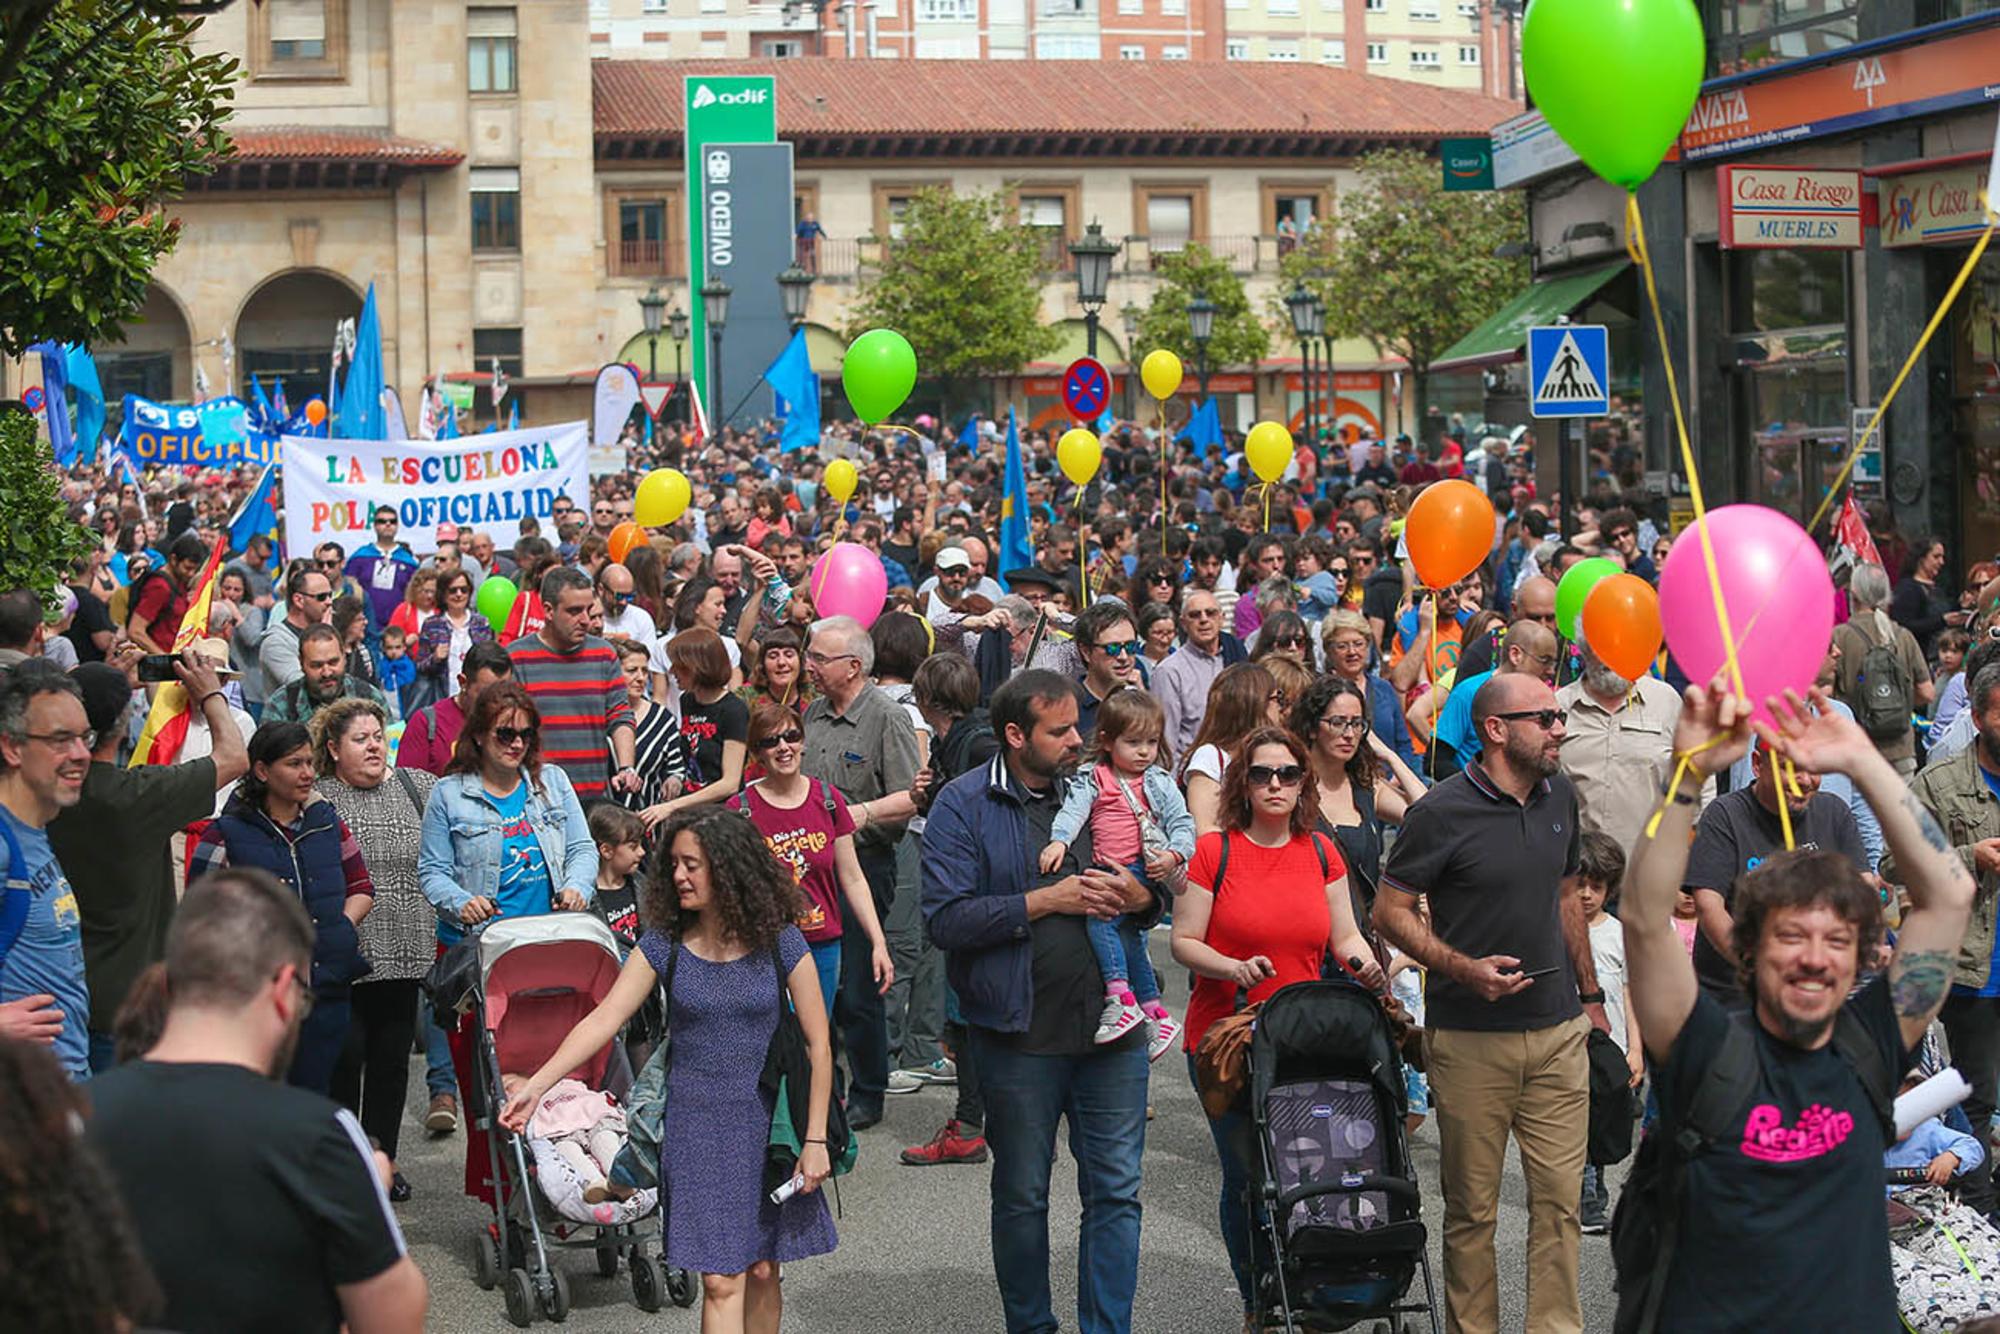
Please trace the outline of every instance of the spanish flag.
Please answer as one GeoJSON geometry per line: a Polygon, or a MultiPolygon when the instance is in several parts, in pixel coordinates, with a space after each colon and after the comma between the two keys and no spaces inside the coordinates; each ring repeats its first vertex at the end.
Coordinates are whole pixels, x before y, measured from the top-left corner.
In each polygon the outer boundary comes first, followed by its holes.
{"type": "MultiPolygon", "coordinates": [[[[158,686],[145,726],[131,756],[130,767],[152,764],[173,764],[177,761],[190,725],[190,704],[184,689],[176,680],[158,686]]],[[[196,583],[195,589],[170,649],[176,656],[207,636],[213,591],[226,543],[219,539],[196,583]]]]}

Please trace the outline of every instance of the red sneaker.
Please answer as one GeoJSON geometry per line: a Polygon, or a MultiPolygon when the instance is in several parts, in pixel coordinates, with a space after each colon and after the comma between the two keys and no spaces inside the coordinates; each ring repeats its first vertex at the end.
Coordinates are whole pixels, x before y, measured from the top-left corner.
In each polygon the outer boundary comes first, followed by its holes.
{"type": "Polygon", "coordinates": [[[903,1163],[910,1165],[933,1165],[957,1163],[979,1163],[987,1161],[988,1149],[982,1134],[965,1132],[956,1119],[950,1121],[926,1144],[904,1149],[900,1156],[903,1163]]]}

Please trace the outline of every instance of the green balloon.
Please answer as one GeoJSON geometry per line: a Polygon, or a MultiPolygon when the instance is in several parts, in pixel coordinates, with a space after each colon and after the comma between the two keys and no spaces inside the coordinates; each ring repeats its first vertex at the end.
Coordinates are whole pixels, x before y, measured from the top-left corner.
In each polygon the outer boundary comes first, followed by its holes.
{"type": "Polygon", "coordinates": [[[1692,0],[1533,0],[1523,24],[1521,52],[1526,81],[1535,105],[1563,140],[1601,177],[1631,192],[1653,174],[1684,129],[1699,93],[1705,57],[1701,20],[1692,0]]]}
{"type": "Polygon", "coordinates": [[[887,420],[908,399],[917,379],[917,361],[912,347],[901,334],[885,328],[867,332],[850,344],[842,364],[842,383],[849,402],[861,422],[875,424],[887,420]]]}
{"type": "Polygon", "coordinates": [[[479,586],[475,600],[476,608],[488,621],[496,636],[503,633],[507,619],[515,602],[519,596],[519,589],[511,580],[503,576],[489,575],[479,586]]]}
{"type": "Polygon", "coordinates": [[[1563,576],[1557,587],[1556,608],[1557,625],[1564,637],[1573,641],[1578,638],[1581,613],[1590,594],[1604,578],[1623,572],[1623,567],[1609,558],[1594,557],[1586,559],[1571,567],[1563,576]]]}

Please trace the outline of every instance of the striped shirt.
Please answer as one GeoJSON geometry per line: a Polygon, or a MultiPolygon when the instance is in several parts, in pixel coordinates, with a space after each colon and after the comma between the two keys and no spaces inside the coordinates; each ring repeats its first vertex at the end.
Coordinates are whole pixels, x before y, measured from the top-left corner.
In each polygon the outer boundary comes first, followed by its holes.
{"type": "Polygon", "coordinates": [[[542,760],[559,765],[571,779],[580,802],[605,796],[611,775],[607,740],[620,726],[628,730],[634,726],[626,686],[615,649],[604,639],[589,635],[574,653],[555,652],[539,634],[513,641],[507,648],[514,665],[513,679],[529,691],[540,714],[542,760]]]}

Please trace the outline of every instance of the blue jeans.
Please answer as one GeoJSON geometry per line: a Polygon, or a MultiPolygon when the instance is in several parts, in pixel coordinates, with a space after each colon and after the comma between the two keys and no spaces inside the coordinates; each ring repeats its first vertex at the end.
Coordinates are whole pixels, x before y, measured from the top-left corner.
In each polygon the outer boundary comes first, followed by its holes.
{"type": "MultiPolygon", "coordinates": [[[[1107,986],[1118,980],[1126,980],[1136,1000],[1142,1002],[1158,1001],[1161,992],[1146,950],[1145,929],[1131,913],[1109,920],[1091,917],[1085,918],[1086,932],[1107,986]]],[[[1152,882],[1143,873],[1143,868],[1133,868],[1141,883],[1153,888],[1152,882]]]]}
{"type": "MultiPolygon", "coordinates": [[[[1221,1168],[1221,1188],[1218,1209],[1220,1228],[1230,1266],[1246,1309],[1253,1305],[1254,1283],[1253,1253],[1261,1253],[1267,1243],[1260,1246],[1261,1226],[1253,1226],[1251,1211],[1256,1192],[1252,1188],[1255,1154],[1254,1131],[1248,1111],[1239,1109],[1208,1120],[1221,1168]]],[[[1194,1054],[1186,1054],[1190,1081],[1198,1087],[1194,1054]]],[[[1259,1209],[1257,1222],[1261,1225],[1262,1213],[1259,1209]]]]}
{"type": "Polygon", "coordinates": [[[336,999],[318,997],[301,1025],[297,1045],[287,1077],[288,1084],[329,1096],[333,1075],[341,1051],[345,1045],[351,1017],[351,1001],[344,992],[336,999]]]}
{"type": "MultiPolygon", "coordinates": [[[[835,1021],[845,1052],[850,1084],[843,1095],[850,1110],[861,1108],[880,1114],[888,1077],[887,1012],[872,975],[872,946],[866,935],[858,929],[842,933],[842,972],[835,1021]]],[[[873,897],[879,920],[886,919],[894,895],[896,869],[893,849],[870,848],[858,850],[858,860],[873,897]]],[[[836,1095],[842,1093],[836,1071],[836,1095]]]]}
{"type": "Polygon", "coordinates": [[[1140,1190],[1149,1066],[1143,1044],[1133,1043],[1080,1056],[1029,1055],[975,1026],[968,1035],[987,1105],[986,1135],[993,1159],[990,1224],[994,1264],[1008,1334],[1054,1334],[1060,1326],[1053,1312],[1049,1278],[1048,1195],[1058,1119],[1067,1119],[1083,1212],[1078,1259],[1077,1325],[1082,1334],[1129,1334],[1137,1276],[1141,1220],[1140,1190]]]}
{"type": "Polygon", "coordinates": [[[426,1087],[430,1097],[451,1096],[456,1101],[458,1090],[453,1061],[446,1032],[439,1024],[433,1007],[427,997],[422,1002],[426,1062],[426,1087]]]}
{"type": "Polygon", "coordinates": [[[815,966],[828,1016],[831,1017],[839,986],[842,955],[841,939],[809,944],[809,950],[815,966]]]}

